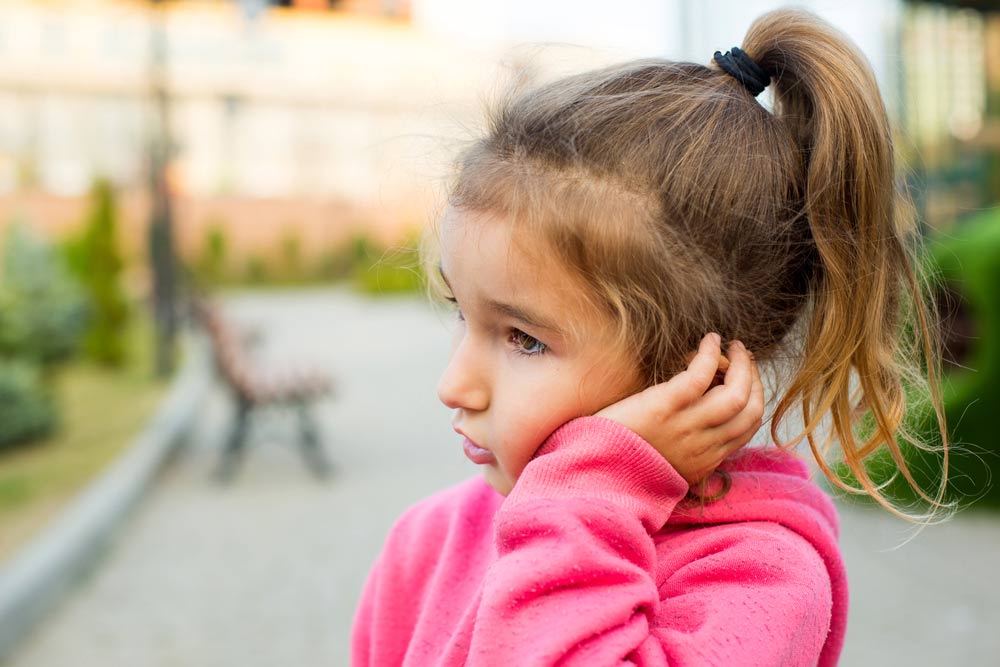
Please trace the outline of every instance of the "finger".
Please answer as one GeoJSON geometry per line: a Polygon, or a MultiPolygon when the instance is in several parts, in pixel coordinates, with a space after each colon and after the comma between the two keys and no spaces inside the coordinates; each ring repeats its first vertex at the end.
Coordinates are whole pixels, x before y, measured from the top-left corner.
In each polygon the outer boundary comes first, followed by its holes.
{"type": "Polygon", "coordinates": [[[751,390],[751,396],[745,408],[729,422],[709,431],[709,435],[715,438],[717,442],[725,442],[724,447],[733,451],[749,441],[760,429],[763,423],[764,403],[763,387],[760,379],[759,370],[755,362],[752,362],[753,376],[753,386],[751,390]]]}
{"type": "MultiPolygon", "coordinates": [[[[713,377],[709,386],[706,391],[716,386],[723,384],[726,371],[728,370],[730,364],[729,359],[720,352],[720,353],[717,359],[718,363],[717,369],[713,377]]],[[[687,356],[684,363],[689,365],[695,356],[697,351],[691,351],[687,356]]]]}
{"type": "Polygon", "coordinates": [[[757,424],[738,437],[725,444],[725,455],[727,456],[739,450],[753,440],[760,428],[760,421],[758,420],[757,424]]]}
{"type": "MultiPolygon", "coordinates": [[[[729,359],[720,353],[717,360],[718,364],[717,369],[706,391],[706,392],[711,389],[724,383],[725,374],[730,365],[729,359]]],[[[692,351],[687,357],[685,363],[689,364],[695,355],[695,351],[692,351]]]]}
{"type": "Polygon", "coordinates": [[[748,404],[747,408],[736,417],[724,424],[704,430],[703,435],[707,442],[714,443],[715,447],[726,450],[736,449],[749,440],[759,431],[763,423],[761,415],[748,404]]]}
{"type": "Polygon", "coordinates": [[[753,383],[753,363],[747,350],[734,340],[729,347],[730,366],[726,373],[724,383],[707,392],[698,408],[698,412],[708,426],[717,426],[727,423],[742,412],[750,400],[753,383]]]}
{"type": "Polygon", "coordinates": [[[754,378],[754,384],[751,392],[752,396],[751,402],[753,403],[755,409],[761,417],[763,416],[765,404],[763,384],[760,376],[759,367],[756,361],[751,354],[751,361],[754,378]]]}
{"type": "MultiPolygon", "coordinates": [[[[718,359],[718,366],[717,371],[722,371],[723,373],[728,369],[730,364],[729,359],[720,352],[718,359]]],[[[689,365],[695,357],[697,353],[697,350],[693,350],[686,355],[684,362],[685,366],[689,365]]]]}
{"type": "Polygon", "coordinates": [[[749,352],[739,340],[731,342],[728,351],[728,355],[731,362],[725,377],[725,386],[733,388],[742,397],[749,399],[754,377],[753,371],[755,364],[749,352]]]}
{"type": "Polygon", "coordinates": [[[720,350],[720,339],[717,334],[710,333],[703,337],[699,345],[697,352],[691,360],[686,370],[679,373],[666,382],[659,385],[674,410],[688,406],[702,397],[709,388],[719,366],[720,350]]]}

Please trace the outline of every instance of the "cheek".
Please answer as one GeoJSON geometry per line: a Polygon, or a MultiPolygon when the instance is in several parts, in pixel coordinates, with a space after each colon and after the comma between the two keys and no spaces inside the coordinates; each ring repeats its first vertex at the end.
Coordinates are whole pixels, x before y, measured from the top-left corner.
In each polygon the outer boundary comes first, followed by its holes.
{"type": "Polygon", "coordinates": [[[614,362],[609,359],[594,367],[580,379],[579,401],[585,414],[592,414],[645,388],[637,364],[627,359],[617,358],[614,362]]]}
{"type": "Polygon", "coordinates": [[[524,387],[510,404],[511,410],[507,412],[505,421],[510,427],[509,434],[515,437],[510,441],[512,454],[527,461],[550,434],[560,426],[570,420],[584,414],[576,384],[572,382],[560,383],[549,382],[542,386],[524,387]]]}

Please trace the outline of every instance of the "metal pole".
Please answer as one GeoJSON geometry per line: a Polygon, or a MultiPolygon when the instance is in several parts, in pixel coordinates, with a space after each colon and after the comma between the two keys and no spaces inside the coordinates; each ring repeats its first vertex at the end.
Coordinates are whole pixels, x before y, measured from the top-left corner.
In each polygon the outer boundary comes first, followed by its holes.
{"type": "Polygon", "coordinates": [[[167,42],[164,9],[160,0],[151,0],[150,94],[152,105],[152,123],[149,150],[149,167],[151,206],[151,217],[149,231],[149,247],[152,276],[153,306],[155,325],[155,366],[157,374],[162,377],[171,374],[176,364],[175,344],[178,325],[176,302],[176,265],[174,249],[172,212],[167,174],[167,167],[170,157],[169,104],[166,75],[167,42]]]}

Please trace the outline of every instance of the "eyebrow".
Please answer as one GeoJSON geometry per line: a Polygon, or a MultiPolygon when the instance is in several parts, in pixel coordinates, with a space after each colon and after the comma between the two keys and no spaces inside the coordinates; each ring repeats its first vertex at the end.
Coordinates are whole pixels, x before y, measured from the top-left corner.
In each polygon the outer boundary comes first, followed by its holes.
{"type": "MultiPolygon", "coordinates": [[[[545,330],[558,335],[562,335],[561,329],[547,319],[520,307],[491,299],[487,299],[484,306],[493,311],[505,315],[518,320],[532,327],[545,330]]],[[[438,270],[442,278],[449,289],[452,289],[450,282],[444,272],[441,264],[438,264],[438,270]]]]}

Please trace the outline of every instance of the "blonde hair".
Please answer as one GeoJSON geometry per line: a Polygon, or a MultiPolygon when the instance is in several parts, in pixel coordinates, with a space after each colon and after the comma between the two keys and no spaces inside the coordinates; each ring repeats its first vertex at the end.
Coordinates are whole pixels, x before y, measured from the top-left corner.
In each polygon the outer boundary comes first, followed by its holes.
{"type": "MultiPolygon", "coordinates": [[[[940,338],[933,300],[919,262],[921,241],[910,201],[895,185],[894,149],[889,121],[870,64],[847,36],[805,9],[780,9],[763,15],[751,25],[741,48],[773,78],[774,113],[764,108],[740,82],[714,65],[644,59],[564,78],[530,90],[512,91],[489,113],[487,134],[460,154],[448,204],[456,208],[500,214],[541,252],[549,252],[579,277],[590,300],[618,324],[619,341],[637,351],[643,379],[654,385],[685,369],[684,357],[709,330],[744,342],[760,363],[780,359],[793,325],[804,324],[801,354],[771,418],[770,435],[779,448],[792,448],[805,438],[823,473],[841,490],[868,495],[895,515],[914,521],[932,519],[955,507],[946,501],[948,439],[940,389],[940,338]],[[902,475],[933,510],[926,515],[909,514],[898,509],[869,476],[864,461],[884,447],[902,475]],[[897,437],[920,449],[944,452],[942,478],[935,498],[921,490],[906,465],[897,437]],[[903,422],[913,390],[930,396],[943,443],[939,448],[926,443],[903,422]],[[861,488],[846,485],[826,462],[834,438],[861,488]],[[800,404],[804,427],[798,436],[782,444],[777,426],[800,404]],[[821,420],[830,412],[833,430],[821,445],[816,442],[821,420]],[[866,438],[856,437],[854,427],[867,414],[874,424],[866,438]],[[860,386],[851,390],[852,369],[860,386]]],[[[431,292],[441,289],[435,265],[429,268],[431,292]]],[[[433,233],[424,252],[428,262],[435,263],[433,233]]]]}

